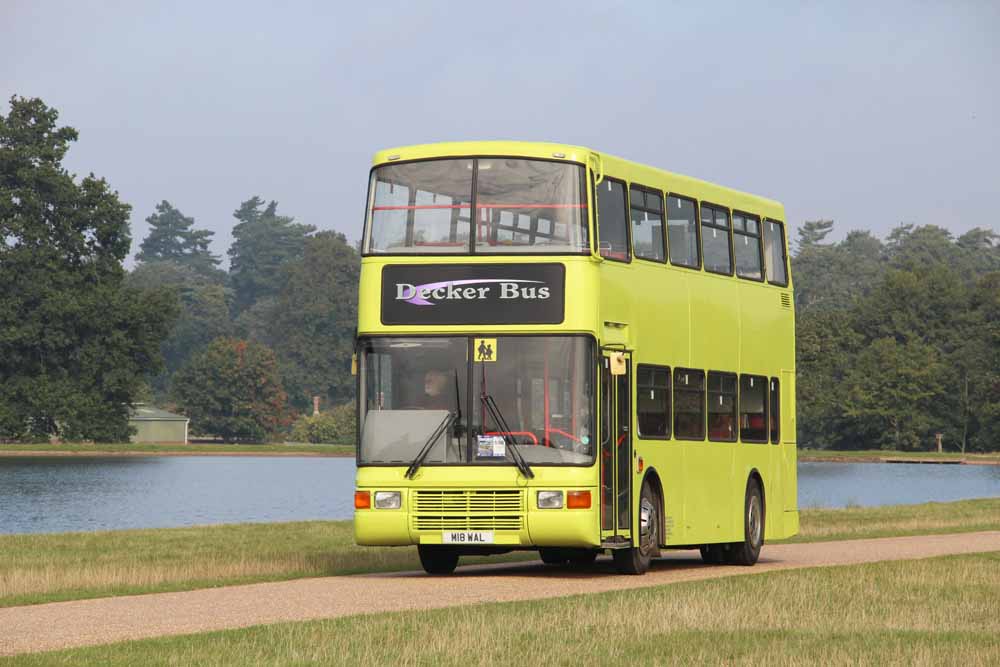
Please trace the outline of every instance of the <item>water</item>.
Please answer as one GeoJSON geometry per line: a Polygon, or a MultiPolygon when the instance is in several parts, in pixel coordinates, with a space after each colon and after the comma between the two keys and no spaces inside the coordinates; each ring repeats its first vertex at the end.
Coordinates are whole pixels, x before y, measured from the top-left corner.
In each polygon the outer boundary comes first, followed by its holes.
{"type": "MultiPolygon", "coordinates": [[[[350,458],[215,457],[0,458],[0,534],[150,528],[223,523],[350,519],[353,503],[354,460],[350,458]]],[[[920,465],[851,463],[800,463],[799,468],[799,508],[900,504],[1000,496],[1000,466],[920,465]]]]}

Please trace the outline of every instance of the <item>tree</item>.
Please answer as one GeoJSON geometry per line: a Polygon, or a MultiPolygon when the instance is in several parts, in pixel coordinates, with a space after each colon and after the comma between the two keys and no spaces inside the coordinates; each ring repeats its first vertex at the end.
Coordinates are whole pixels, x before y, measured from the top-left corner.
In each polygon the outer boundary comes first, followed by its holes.
{"type": "Polygon", "coordinates": [[[78,181],[62,167],[62,160],[78,133],[70,127],[57,127],[58,113],[40,100],[13,97],[8,117],[0,116],[0,279],[4,294],[0,299],[0,437],[12,439],[42,439],[57,435],[65,439],[124,440],[129,436],[128,412],[148,373],[156,373],[162,362],[159,347],[177,310],[170,292],[156,289],[144,294],[123,284],[125,273],[122,263],[130,248],[129,209],[103,179],[90,175],[78,181]]]}
{"type": "Polygon", "coordinates": [[[235,306],[238,313],[247,309],[260,299],[276,296],[284,284],[283,266],[302,257],[307,239],[315,230],[314,226],[295,223],[293,218],[276,214],[278,203],[272,200],[262,211],[263,200],[255,196],[241,204],[234,215],[239,222],[233,229],[234,240],[228,252],[230,259],[230,278],[235,296],[235,306]]]}
{"type": "Polygon", "coordinates": [[[360,275],[360,256],[341,233],[321,232],[307,240],[303,259],[287,265],[283,288],[270,309],[270,334],[281,365],[283,378],[295,405],[301,409],[308,407],[313,395],[325,396],[330,403],[339,403],[354,397],[354,384],[350,369],[357,314],[357,287],[360,275]]]}
{"type": "Polygon", "coordinates": [[[230,314],[231,293],[219,278],[225,275],[217,271],[206,274],[190,266],[170,261],[154,261],[141,264],[128,275],[128,284],[140,290],[166,289],[173,293],[179,305],[179,314],[161,348],[165,362],[163,372],[151,379],[152,390],[159,401],[166,397],[172,375],[186,363],[190,356],[204,348],[214,339],[233,335],[234,327],[230,314]]]}
{"type": "Polygon", "coordinates": [[[138,262],[171,261],[208,274],[215,272],[221,260],[208,249],[214,231],[193,229],[194,218],[186,217],[164,199],[156,208],[156,212],[145,219],[150,227],[149,233],[142,243],[136,258],[138,262]]]}
{"type": "Polygon", "coordinates": [[[275,355],[268,347],[255,342],[232,338],[219,338],[193,357],[173,378],[172,392],[181,411],[192,419],[192,428],[198,433],[216,435],[227,441],[263,441],[274,436],[278,430],[289,423],[286,405],[286,395],[281,384],[275,355]]]}

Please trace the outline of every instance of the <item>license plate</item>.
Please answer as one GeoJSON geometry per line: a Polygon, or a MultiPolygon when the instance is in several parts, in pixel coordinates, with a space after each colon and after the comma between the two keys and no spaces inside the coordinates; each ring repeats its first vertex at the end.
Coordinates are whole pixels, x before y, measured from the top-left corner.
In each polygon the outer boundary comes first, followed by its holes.
{"type": "Polygon", "coordinates": [[[493,532],[459,531],[444,531],[442,537],[443,543],[456,544],[491,544],[495,541],[493,532]]]}

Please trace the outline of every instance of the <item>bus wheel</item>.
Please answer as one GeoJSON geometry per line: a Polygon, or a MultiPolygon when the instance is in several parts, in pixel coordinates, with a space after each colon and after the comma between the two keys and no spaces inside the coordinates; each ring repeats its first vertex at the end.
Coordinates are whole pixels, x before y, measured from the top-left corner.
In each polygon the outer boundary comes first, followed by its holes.
{"type": "Polygon", "coordinates": [[[451,574],[457,566],[459,558],[459,554],[454,548],[423,545],[418,545],[418,552],[422,567],[427,573],[436,575],[451,574]]]}
{"type": "Polygon", "coordinates": [[[762,492],[759,483],[756,479],[751,478],[748,482],[745,496],[744,521],[744,541],[730,544],[726,554],[727,562],[734,565],[752,566],[757,562],[764,541],[765,511],[762,492]]]}
{"type": "Polygon", "coordinates": [[[567,555],[570,564],[580,566],[585,566],[593,564],[595,562],[599,551],[591,549],[570,549],[567,555]]]}
{"type": "Polygon", "coordinates": [[[725,552],[724,552],[722,544],[707,544],[701,546],[699,549],[703,562],[710,565],[714,565],[723,564],[726,560],[725,552]]]}
{"type": "Polygon", "coordinates": [[[547,565],[562,565],[566,563],[568,559],[564,549],[556,548],[540,548],[539,553],[540,559],[547,565]]]}
{"type": "Polygon", "coordinates": [[[659,550],[660,503],[658,497],[648,484],[644,484],[642,490],[640,498],[640,529],[638,539],[639,547],[612,550],[615,567],[621,574],[644,574],[648,569],[652,558],[659,550]]]}

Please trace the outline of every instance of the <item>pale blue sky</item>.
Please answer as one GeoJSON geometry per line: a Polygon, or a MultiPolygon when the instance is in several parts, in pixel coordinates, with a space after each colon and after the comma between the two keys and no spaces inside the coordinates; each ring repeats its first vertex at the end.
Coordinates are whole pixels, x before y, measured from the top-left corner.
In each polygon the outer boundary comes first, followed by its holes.
{"type": "Polygon", "coordinates": [[[1000,75],[1000,3],[991,0],[943,2],[713,3],[456,2],[452,3],[56,2],[0,0],[0,88],[4,110],[11,94],[41,97],[82,134],[66,162],[72,171],[104,175],[133,207],[134,247],[146,235],[145,219],[164,198],[216,233],[214,251],[225,255],[237,205],[254,194],[279,201],[279,211],[319,227],[359,238],[370,155],[379,148],[432,141],[506,138],[574,143],[782,200],[791,225],[821,217],[836,219],[840,237],[850,228],[870,229],[881,236],[900,221],[943,225],[957,234],[977,225],[1000,231],[1000,75]]]}

